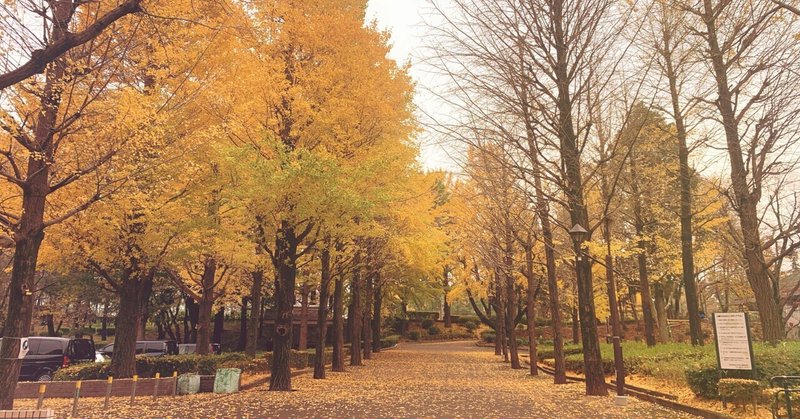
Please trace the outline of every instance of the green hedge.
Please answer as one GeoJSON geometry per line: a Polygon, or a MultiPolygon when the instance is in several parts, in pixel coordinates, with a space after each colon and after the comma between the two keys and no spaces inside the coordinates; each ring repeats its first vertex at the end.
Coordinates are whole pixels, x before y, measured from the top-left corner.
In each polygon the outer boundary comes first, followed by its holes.
{"type": "MultiPolygon", "coordinates": [[[[218,355],[180,355],[156,357],[150,357],[140,356],[136,358],[136,370],[138,375],[143,378],[154,377],[157,372],[164,376],[171,376],[174,370],[180,374],[193,373],[203,375],[213,375],[218,368],[241,368],[244,372],[259,373],[265,373],[269,371],[272,352],[267,352],[263,358],[251,359],[244,353],[235,352],[218,355]]],[[[58,381],[105,379],[110,375],[110,362],[92,363],[78,364],[58,370],[53,378],[58,381]]],[[[313,350],[305,351],[292,350],[290,356],[290,366],[295,369],[306,368],[313,365],[315,354],[313,350]]],[[[325,353],[326,363],[332,359],[332,350],[327,349],[325,353]]]]}
{"type": "MultiPolygon", "coordinates": [[[[754,359],[756,370],[756,379],[764,387],[769,386],[769,379],[774,376],[785,375],[800,375],[800,342],[784,342],[775,347],[759,343],[754,344],[754,359]]],[[[689,386],[696,394],[706,398],[716,399],[720,397],[718,387],[720,376],[717,366],[716,355],[712,353],[686,367],[685,372],[686,381],[689,386]]],[[[748,371],[731,371],[727,373],[726,378],[738,378],[743,379],[752,378],[752,374],[748,371]]],[[[713,352],[713,345],[708,345],[713,352]]]]}
{"type": "Polygon", "coordinates": [[[398,344],[400,337],[399,335],[391,335],[385,337],[381,339],[381,347],[383,348],[387,348],[392,347],[398,344]]]}

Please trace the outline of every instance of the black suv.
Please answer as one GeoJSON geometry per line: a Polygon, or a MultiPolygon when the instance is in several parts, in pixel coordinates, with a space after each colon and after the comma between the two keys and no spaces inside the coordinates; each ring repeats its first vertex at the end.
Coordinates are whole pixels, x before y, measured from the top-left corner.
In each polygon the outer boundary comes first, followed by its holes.
{"type": "Polygon", "coordinates": [[[22,362],[19,379],[25,381],[52,381],[54,372],[59,369],[75,363],[86,362],[93,362],[95,358],[95,346],[92,340],[80,338],[37,337],[28,338],[29,350],[22,362]]]}
{"type": "MultiPolygon", "coordinates": [[[[153,356],[178,355],[178,346],[175,341],[167,340],[162,341],[137,341],[136,344],[135,355],[153,356]]],[[[114,349],[114,344],[112,343],[101,348],[98,352],[104,356],[109,358],[112,357],[114,349]]]]}

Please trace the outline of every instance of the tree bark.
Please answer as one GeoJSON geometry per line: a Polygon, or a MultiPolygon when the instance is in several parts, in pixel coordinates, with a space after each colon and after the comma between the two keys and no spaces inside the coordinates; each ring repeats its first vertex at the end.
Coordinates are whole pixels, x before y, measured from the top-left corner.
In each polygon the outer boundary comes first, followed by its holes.
{"type": "Polygon", "coordinates": [[[333,338],[333,348],[332,371],[339,372],[345,372],[344,339],[344,321],[343,317],[344,311],[344,277],[340,274],[335,277],[334,292],[333,323],[334,340],[333,338]]]}
{"type": "Polygon", "coordinates": [[[664,285],[661,281],[654,284],[654,303],[658,325],[659,339],[663,344],[670,341],[667,318],[666,299],[667,297],[664,291],[664,285]]]}
{"type": "Polygon", "coordinates": [[[371,272],[366,276],[365,287],[363,291],[364,297],[362,324],[363,329],[362,333],[363,337],[363,359],[372,359],[372,323],[371,318],[372,306],[371,302],[373,291],[374,272],[371,272]]]}
{"type": "Polygon", "coordinates": [[[248,324],[248,333],[246,350],[246,354],[251,358],[255,358],[258,345],[258,329],[259,327],[262,302],[262,293],[264,277],[264,270],[256,270],[251,273],[252,279],[252,283],[250,291],[251,311],[251,318],[248,324]]]}
{"type": "Polygon", "coordinates": [[[196,353],[199,355],[208,355],[211,341],[211,321],[214,299],[214,285],[216,274],[216,262],[214,258],[208,257],[204,263],[204,268],[201,280],[202,289],[198,304],[198,321],[197,332],[196,353]]]}
{"type": "Polygon", "coordinates": [[[527,325],[529,344],[530,374],[534,376],[538,375],[538,364],[536,326],[535,305],[536,296],[539,286],[534,278],[533,259],[533,248],[529,246],[525,248],[526,260],[527,292],[527,325]]]}
{"type": "Polygon", "coordinates": [[[522,369],[519,358],[517,341],[515,332],[516,326],[516,314],[517,305],[515,289],[516,285],[514,275],[514,262],[513,258],[514,252],[514,240],[509,219],[506,223],[504,265],[504,275],[506,283],[505,289],[506,295],[506,327],[508,331],[508,340],[510,360],[512,369],[522,369]]]}
{"type": "Polygon", "coordinates": [[[319,294],[319,306],[317,316],[317,341],[315,346],[314,379],[325,379],[325,350],[327,329],[328,305],[329,293],[331,278],[330,251],[326,246],[320,255],[321,267],[321,278],[319,294]]]}
{"type": "Polygon", "coordinates": [[[296,263],[298,255],[297,250],[299,242],[296,236],[295,229],[288,221],[283,220],[276,236],[273,262],[277,272],[275,279],[275,327],[273,335],[273,350],[269,391],[292,391],[290,368],[290,361],[292,342],[293,314],[293,308],[296,301],[295,292],[297,268],[296,263]]]}
{"type": "Polygon", "coordinates": [[[214,324],[212,338],[212,343],[222,344],[223,335],[224,331],[224,326],[225,312],[223,307],[221,307],[214,316],[214,324]]]}
{"type": "Polygon", "coordinates": [[[381,335],[382,337],[381,322],[382,300],[383,298],[381,276],[379,271],[376,275],[375,282],[373,285],[373,306],[372,325],[373,347],[373,352],[380,352],[382,348],[381,335]]]}
{"type": "MultiPolygon", "coordinates": [[[[692,187],[691,186],[692,172],[689,162],[688,136],[683,113],[680,103],[680,94],[678,86],[678,76],[674,67],[670,40],[672,36],[669,28],[665,28],[663,49],[661,50],[664,61],[665,74],[668,80],[678,145],[680,193],[681,255],[682,273],[686,296],[690,327],[690,337],[693,345],[704,345],[699,314],[698,297],[694,266],[693,239],[692,187]]],[[[662,338],[665,333],[661,332],[662,338]]]]}
{"type": "Polygon", "coordinates": [[[363,365],[362,358],[362,316],[361,290],[362,286],[361,258],[360,251],[357,251],[354,260],[354,271],[351,286],[351,299],[352,309],[349,314],[352,319],[352,326],[350,332],[351,339],[350,366],[359,366],[363,365]]]}
{"type": "Polygon", "coordinates": [[[450,304],[448,300],[448,294],[450,290],[449,275],[449,268],[446,264],[443,269],[443,304],[444,324],[445,328],[452,328],[451,309],[450,304]]]}
{"type": "Polygon", "coordinates": [[[735,208],[739,216],[743,245],[743,254],[746,264],[748,280],[754,293],[765,340],[773,344],[784,338],[784,324],[780,305],[776,297],[779,293],[772,286],[764,255],[763,246],[759,231],[760,219],[758,215],[758,205],[761,195],[760,183],[763,179],[754,180],[756,185],[751,191],[748,167],[745,163],[742,153],[741,141],[733,96],[728,79],[728,68],[725,63],[725,53],[719,45],[716,25],[719,11],[710,0],[703,0],[703,18],[706,28],[704,35],[708,45],[708,52],[711,58],[711,64],[717,87],[718,98],[715,102],[719,110],[725,134],[731,168],[730,177],[736,203],[735,208]]]}
{"type": "MultiPolygon", "coordinates": [[[[61,102],[61,84],[66,70],[66,60],[58,58],[45,70],[44,85],[39,103],[41,107],[35,129],[35,152],[29,153],[26,177],[21,193],[22,209],[18,226],[14,232],[14,254],[8,296],[8,311],[5,319],[4,338],[0,344],[0,410],[10,410],[13,406],[14,395],[21,365],[21,360],[16,360],[21,338],[28,336],[31,330],[35,277],[40,247],[44,236],[44,215],[47,197],[50,192],[49,178],[54,151],[52,131],[55,127],[61,102]]],[[[72,20],[71,4],[64,3],[54,6],[53,14],[56,21],[53,25],[51,39],[55,42],[59,42],[67,36],[68,23],[72,20]]]]}
{"type": "Polygon", "coordinates": [[[239,338],[237,348],[238,351],[242,352],[247,349],[248,327],[248,309],[249,297],[244,296],[241,297],[240,310],[240,323],[239,338]]]}

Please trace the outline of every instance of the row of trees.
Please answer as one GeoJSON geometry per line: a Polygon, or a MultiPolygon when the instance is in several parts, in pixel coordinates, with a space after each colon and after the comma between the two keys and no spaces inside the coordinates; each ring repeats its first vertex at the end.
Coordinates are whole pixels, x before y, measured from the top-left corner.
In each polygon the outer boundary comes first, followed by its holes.
{"type": "MultiPolygon", "coordinates": [[[[334,317],[334,370],[344,369],[344,307],[349,306],[353,347],[350,363],[357,366],[379,340],[382,303],[441,264],[444,238],[435,229],[438,176],[423,174],[418,167],[412,101],[413,85],[405,69],[388,58],[388,35],[365,23],[366,0],[292,1],[169,1],[87,2],[77,1],[43,2],[16,1],[1,6],[13,16],[0,31],[8,73],[2,75],[0,130],[0,228],[11,247],[5,255],[13,261],[0,357],[0,408],[11,408],[20,364],[12,359],[22,338],[32,330],[34,302],[53,290],[49,282],[80,286],[99,291],[116,320],[112,373],[119,378],[135,374],[135,341],[141,337],[155,292],[172,291],[159,315],[177,317],[170,304],[185,296],[184,311],[196,313],[195,338],[200,355],[208,352],[215,308],[246,296],[251,318],[259,318],[268,294],[275,320],[270,390],[292,390],[289,368],[294,308],[300,276],[305,301],[309,288],[319,288],[319,324],[315,378],[324,378],[323,348],[329,311],[334,317]],[[34,21],[42,25],[44,36],[27,29],[34,21]],[[29,57],[32,61],[16,66],[15,57],[29,57]]],[[[259,322],[249,322],[246,351],[255,355],[259,322]]]]}
{"type": "MultiPolygon", "coordinates": [[[[430,125],[461,155],[465,176],[453,182],[457,229],[454,263],[461,271],[457,275],[475,298],[486,297],[491,304],[474,309],[495,312],[499,337],[505,332],[512,367],[519,367],[513,321],[527,304],[530,336],[534,336],[536,298],[547,294],[556,356],[556,383],[564,382],[562,310],[569,306],[583,345],[587,395],[605,394],[597,328],[598,317],[608,315],[616,325],[628,306],[634,318],[639,294],[647,344],[668,340],[667,318],[681,314],[681,301],[685,301],[692,344],[702,344],[701,311],[712,288],[744,283],[743,299],[753,295],[765,340],[774,343],[785,337],[786,320],[797,310],[781,290],[781,282],[800,243],[800,223],[796,189],[800,126],[793,117],[800,108],[796,87],[800,54],[798,43],[786,38],[799,34],[800,18],[791,4],[765,1],[652,1],[625,3],[602,0],[515,1],[454,0],[434,3],[426,63],[444,82],[430,92],[448,112],[432,113],[430,125]],[[722,276],[714,275],[722,265],[728,269],[722,276]]],[[[484,315],[487,325],[496,320],[484,315]]]]}

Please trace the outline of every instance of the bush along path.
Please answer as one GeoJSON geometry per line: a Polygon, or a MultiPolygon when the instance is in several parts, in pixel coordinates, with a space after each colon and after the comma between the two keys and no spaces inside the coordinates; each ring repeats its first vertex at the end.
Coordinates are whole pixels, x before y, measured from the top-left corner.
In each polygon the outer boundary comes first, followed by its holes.
{"type": "MultiPolygon", "coordinates": [[[[146,399],[136,406],[113,407],[106,413],[102,412],[102,401],[88,399],[82,402],[82,414],[88,417],[139,417],[144,418],[167,417],[294,417],[327,418],[350,417],[386,418],[429,417],[499,417],[510,418],[535,417],[614,418],[640,417],[655,418],[687,418],[692,416],[633,399],[626,407],[615,407],[613,397],[586,397],[580,384],[554,386],[547,377],[531,377],[520,370],[511,370],[496,358],[491,349],[475,347],[474,342],[444,342],[440,343],[402,343],[394,350],[383,352],[365,362],[366,367],[349,367],[345,373],[329,372],[327,380],[314,380],[308,374],[297,377],[293,382],[296,392],[268,392],[264,385],[234,394],[205,394],[161,399],[156,403],[146,399]]],[[[48,407],[66,413],[69,401],[54,401],[48,407]]],[[[19,402],[18,408],[30,407],[35,401],[19,402]]]]}

